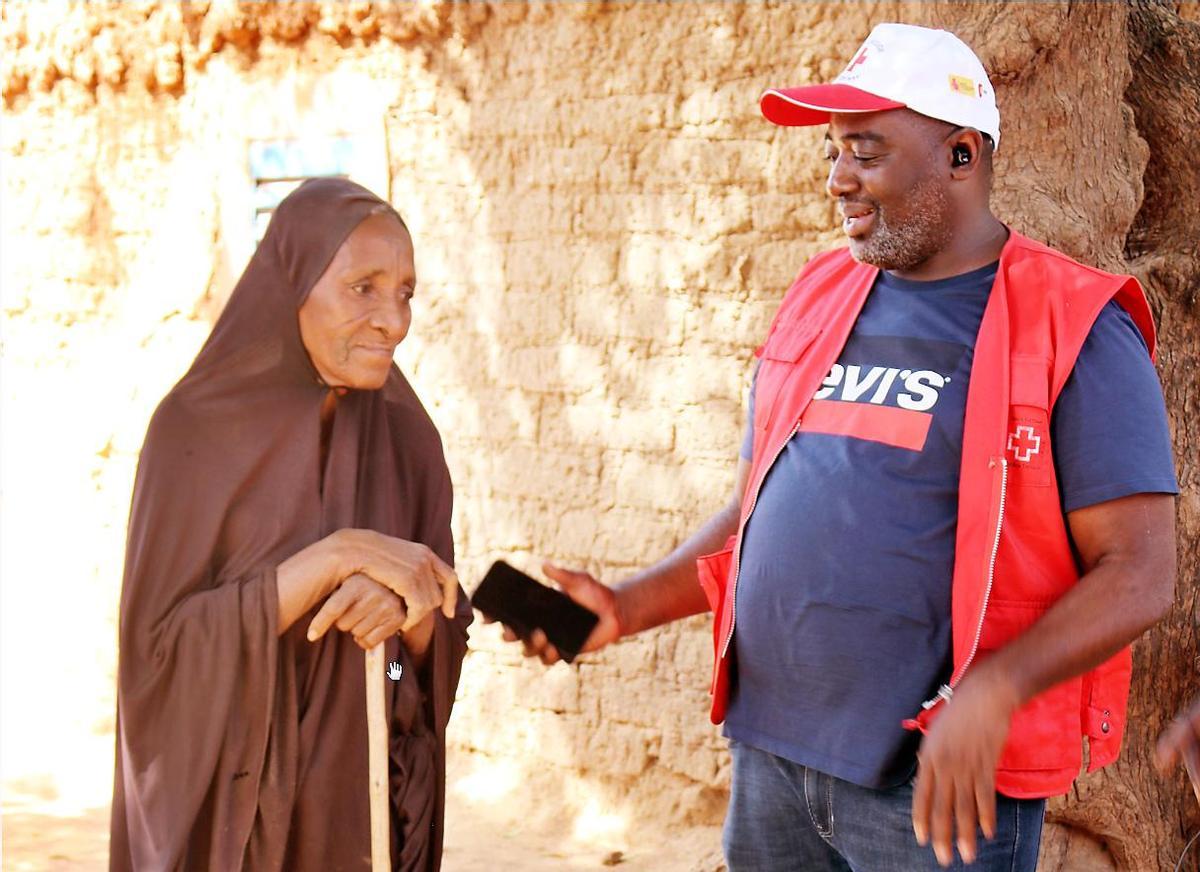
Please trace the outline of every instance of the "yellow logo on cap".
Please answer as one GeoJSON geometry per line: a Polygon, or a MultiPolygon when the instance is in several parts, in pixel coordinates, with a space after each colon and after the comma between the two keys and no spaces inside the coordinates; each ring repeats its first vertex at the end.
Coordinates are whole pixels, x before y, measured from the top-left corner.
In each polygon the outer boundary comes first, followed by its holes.
{"type": "Polygon", "coordinates": [[[963,76],[951,74],[949,77],[949,87],[952,92],[972,97],[977,97],[976,87],[974,82],[971,78],[963,76]]]}

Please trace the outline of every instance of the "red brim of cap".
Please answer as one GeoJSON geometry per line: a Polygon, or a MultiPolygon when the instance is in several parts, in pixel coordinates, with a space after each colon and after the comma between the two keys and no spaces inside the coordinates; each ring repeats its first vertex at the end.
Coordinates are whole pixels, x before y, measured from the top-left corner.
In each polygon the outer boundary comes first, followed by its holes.
{"type": "Polygon", "coordinates": [[[769,89],[760,98],[760,107],[763,115],[774,124],[785,126],[808,126],[827,123],[831,113],[864,113],[904,108],[906,104],[881,97],[844,84],[825,84],[782,89],[769,89]]]}

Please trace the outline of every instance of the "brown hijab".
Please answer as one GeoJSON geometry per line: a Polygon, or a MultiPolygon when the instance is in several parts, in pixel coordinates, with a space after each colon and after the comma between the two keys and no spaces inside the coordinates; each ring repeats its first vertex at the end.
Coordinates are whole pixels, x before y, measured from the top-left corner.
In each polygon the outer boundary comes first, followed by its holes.
{"type": "MultiPolygon", "coordinates": [[[[304,636],[315,609],[277,638],[276,565],[341,527],[368,528],[425,545],[452,564],[451,486],[438,434],[411,387],[395,366],[379,391],[351,391],[338,400],[322,478],[319,410],[326,393],[301,341],[296,312],[346,237],[367,216],[391,206],[348,180],[308,180],[283,201],[209,338],[187,374],[161,402],[148,428],[134,489],[121,602],[116,766],[111,824],[111,870],[356,870],[369,868],[370,847],[363,653],[349,635],[333,629],[315,644],[304,636]]],[[[462,594],[454,621],[435,611],[436,629],[424,666],[417,671],[397,637],[386,642],[386,658],[403,663],[402,680],[387,683],[391,717],[392,857],[396,870],[434,870],[440,864],[444,799],[444,733],[456,689],[471,611],[462,594]]]]}

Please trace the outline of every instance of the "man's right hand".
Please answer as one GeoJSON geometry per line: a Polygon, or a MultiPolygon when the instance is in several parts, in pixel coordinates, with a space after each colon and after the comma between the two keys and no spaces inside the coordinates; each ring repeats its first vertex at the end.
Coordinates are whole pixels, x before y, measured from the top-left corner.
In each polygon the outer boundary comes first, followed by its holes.
{"type": "MultiPolygon", "coordinates": [[[[600,620],[582,647],[583,652],[595,651],[625,636],[635,634],[687,617],[707,612],[710,606],[697,578],[696,561],[698,557],[719,550],[737,530],[742,502],[749,480],[751,465],[749,459],[739,458],[734,490],[728,503],[672,552],[649,568],[630,576],[615,588],[608,587],[586,572],[567,570],[548,563],[543,564],[543,570],[572,600],[596,613],[600,620]]],[[[504,639],[523,642],[526,656],[537,657],[548,665],[562,658],[541,631],[535,631],[528,640],[522,640],[506,626],[504,639]]]]}
{"type": "MultiPolygon", "coordinates": [[[[589,573],[564,569],[549,563],[543,563],[543,572],[557,584],[559,588],[573,600],[598,615],[599,621],[582,647],[581,652],[595,651],[619,639],[622,634],[622,622],[617,595],[615,591],[597,580],[589,573]]],[[[539,658],[545,665],[551,665],[559,661],[561,657],[555,646],[551,644],[541,630],[534,630],[529,639],[520,639],[512,629],[505,625],[503,633],[504,639],[511,642],[521,641],[525,656],[539,658]]]]}

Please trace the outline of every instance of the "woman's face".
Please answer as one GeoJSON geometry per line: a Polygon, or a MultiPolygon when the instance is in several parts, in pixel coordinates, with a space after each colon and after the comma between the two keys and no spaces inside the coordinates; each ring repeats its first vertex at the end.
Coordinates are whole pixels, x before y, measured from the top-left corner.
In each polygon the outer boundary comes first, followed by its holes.
{"type": "Polygon", "coordinates": [[[385,383],[396,346],[405,338],[411,322],[411,302],[416,283],[411,237],[395,216],[388,213],[375,213],[364,220],[348,235],[298,311],[301,339],[320,377],[328,386],[378,390],[385,383]]]}

